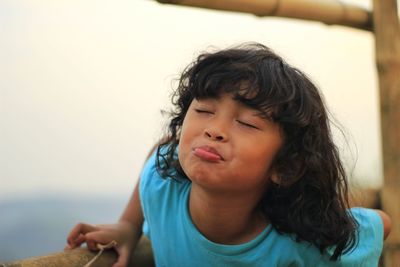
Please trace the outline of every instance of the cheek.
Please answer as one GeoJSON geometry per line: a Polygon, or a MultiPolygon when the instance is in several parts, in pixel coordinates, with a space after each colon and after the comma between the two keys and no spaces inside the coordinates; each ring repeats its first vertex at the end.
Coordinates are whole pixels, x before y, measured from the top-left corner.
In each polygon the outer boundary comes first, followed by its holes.
{"type": "Polygon", "coordinates": [[[194,121],[190,116],[188,113],[182,125],[179,138],[179,147],[185,149],[191,144],[194,139],[200,135],[201,131],[199,123],[194,123],[194,121]]]}
{"type": "Polygon", "coordinates": [[[179,154],[186,151],[190,145],[190,136],[188,131],[185,130],[187,129],[182,128],[182,130],[180,134],[179,141],[179,154]]]}
{"type": "Polygon", "coordinates": [[[246,149],[245,153],[247,154],[247,156],[244,155],[246,159],[245,165],[246,163],[249,167],[245,168],[251,171],[252,169],[257,171],[258,172],[268,173],[278,152],[280,148],[279,144],[275,145],[270,145],[263,147],[258,144],[258,146],[252,146],[253,149],[246,149]]]}
{"type": "Polygon", "coordinates": [[[192,128],[190,124],[190,118],[189,120],[188,116],[187,114],[182,124],[179,137],[180,141],[180,144],[184,142],[190,134],[190,129],[192,128]]]}
{"type": "Polygon", "coordinates": [[[191,141],[192,139],[190,135],[190,131],[186,131],[185,127],[184,129],[183,127],[180,136],[179,141],[178,158],[182,167],[184,168],[185,166],[185,161],[188,157],[191,149],[191,141]]]}

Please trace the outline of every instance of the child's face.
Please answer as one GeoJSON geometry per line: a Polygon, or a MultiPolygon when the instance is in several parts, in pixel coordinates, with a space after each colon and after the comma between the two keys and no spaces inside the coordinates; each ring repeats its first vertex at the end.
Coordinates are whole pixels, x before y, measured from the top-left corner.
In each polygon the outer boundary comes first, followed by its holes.
{"type": "Polygon", "coordinates": [[[237,193],[242,192],[264,192],[265,188],[274,172],[270,168],[275,156],[283,144],[283,138],[278,124],[260,117],[257,110],[247,107],[236,101],[228,94],[224,94],[218,99],[211,99],[193,100],[184,119],[179,144],[179,161],[185,173],[192,182],[205,188],[216,191],[237,193]]]}

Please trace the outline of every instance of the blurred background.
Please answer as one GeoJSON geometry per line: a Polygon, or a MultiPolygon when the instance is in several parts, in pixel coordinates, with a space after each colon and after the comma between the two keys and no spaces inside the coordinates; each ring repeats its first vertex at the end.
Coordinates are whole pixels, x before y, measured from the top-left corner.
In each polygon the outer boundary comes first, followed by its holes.
{"type": "MultiPolygon", "coordinates": [[[[63,249],[68,231],[76,222],[111,223],[117,220],[130,196],[148,151],[162,134],[167,119],[161,111],[170,109],[169,96],[179,74],[200,52],[213,48],[221,48],[249,41],[261,42],[272,48],[294,65],[306,72],[319,87],[333,116],[343,127],[346,139],[335,130],[337,143],[341,150],[354,187],[379,188],[382,183],[382,172],[378,105],[377,76],[375,71],[374,42],[372,33],[338,26],[327,26],[320,23],[270,17],[259,18],[252,15],[165,5],[149,0],[121,0],[117,1],[93,0],[62,0],[56,1],[0,0],[0,262],[34,256],[44,255],[63,249]]],[[[370,10],[372,4],[367,0],[347,1],[370,10]]]]}

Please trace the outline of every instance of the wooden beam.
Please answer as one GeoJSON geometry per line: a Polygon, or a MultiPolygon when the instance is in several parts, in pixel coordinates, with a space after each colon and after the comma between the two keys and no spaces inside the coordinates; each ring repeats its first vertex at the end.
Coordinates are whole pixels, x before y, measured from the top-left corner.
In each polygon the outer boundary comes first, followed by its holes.
{"type": "MultiPolygon", "coordinates": [[[[9,263],[1,264],[0,263],[0,267],[34,267],[57,266],[82,267],[86,264],[97,255],[95,252],[91,252],[86,249],[78,248],[73,250],[65,252],[60,252],[44,256],[25,259],[9,263]]],[[[92,266],[95,267],[105,267],[111,266],[117,260],[117,255],[114,251],[110,250],[104,252],[96,261],[92,266]]]]}
{"type": "Polygon", "coordinates": [[[362,8],[335,0],[321,0],[317,1],[313,0],[157,0],[157,2],[163,3],[180,5],[220,10],[240,12],[250,13],[259,16],[275,16],[315,21],[321,22],[330,25],[339,25],[353,27],[359,29],[372,31],[372,17],[371,12],[362,8]]]}
{"type": "MultiPolygon", "coordinates": [[[[7,263],[0,263],[0,267],[40,267],[59,266],[78,267],[82,267],[89,263],[97,254],[96,252],[92,252],[84,248],[78,248],[71,250],[48,255],[24,259],[7,263]]],[[[131,260],[128,266],[133,267],[154,267],[155,265],[150,241],[144,236],[142,236],[131,258],[131,260]]],[[[106,250],[89,266],[94,267],[110,267],[117,261],[117,253],[113,250],[106,250]]]]}
{"type": "Polygon", "coordinates": [[[373,0],[373,12],[374,28],[376,48],[376,61],[379,79],[381,120],[382,145],[383,153],[384,183],[382,194],[382,201],[383,209],[388,213],[392,220],[392,230],[386,242],[385,257],[385,266],[399,266],[400,258],[400,150],[400,27],[396,0],[373,0]]]}

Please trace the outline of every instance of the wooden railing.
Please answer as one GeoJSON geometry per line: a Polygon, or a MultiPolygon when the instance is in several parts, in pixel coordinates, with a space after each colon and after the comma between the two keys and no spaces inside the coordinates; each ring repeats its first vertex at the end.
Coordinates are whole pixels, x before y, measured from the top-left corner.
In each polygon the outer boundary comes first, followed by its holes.
{"type": "MultiPolygon", "coordinates": [[[[52,254],[44,256],[30,258],[7,263],[0,263],[0,267],[83,267],[94,258],[97,254],[96,252],[92,252],[84,248],[78,248],[71,250],[52,254]]],[[[150,243],[148,239],[143,237],[139,242],[137,247],[133,255],[129,266],[134,267],[155,267],[150,243]]],[[[105,250],[89,267],[111,267],[117,258],[116,252],[112,250],[105,250]]]]}

